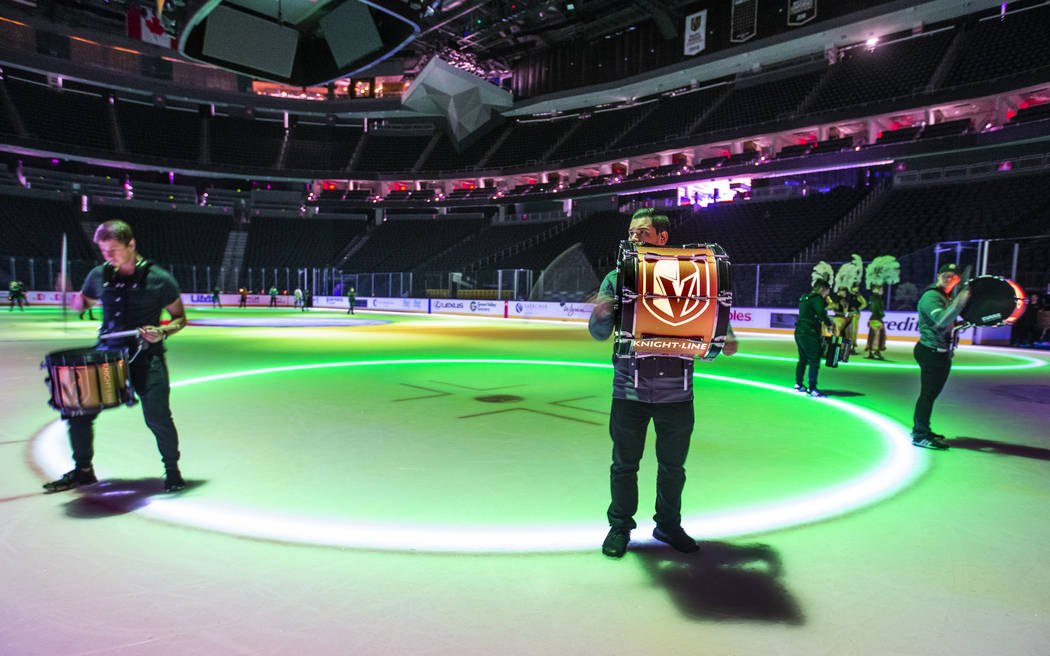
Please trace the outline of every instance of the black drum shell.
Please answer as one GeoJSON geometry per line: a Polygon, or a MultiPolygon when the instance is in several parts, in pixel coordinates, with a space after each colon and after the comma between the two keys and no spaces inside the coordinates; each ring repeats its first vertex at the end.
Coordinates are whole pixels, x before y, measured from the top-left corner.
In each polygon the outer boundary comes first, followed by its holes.
{"type": "Polygon", "coordinates": [[[969,324],[982,327],[990,327],[1004,324],[1009,322],[1017,309],[1019,303],[1023,303],[1023,295],[1018,297],[1018,288],[1005,278],[999,276],[983,275],[970,280],[967,284],[970,296],[960,313],[960,317],[969,324]]]}

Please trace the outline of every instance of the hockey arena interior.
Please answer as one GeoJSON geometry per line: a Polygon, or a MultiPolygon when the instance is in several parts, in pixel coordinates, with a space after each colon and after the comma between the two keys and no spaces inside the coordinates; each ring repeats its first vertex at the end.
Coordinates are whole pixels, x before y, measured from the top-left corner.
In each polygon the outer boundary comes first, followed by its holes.
{"type": "Polygon", "coordinates": [[[1050,1],[918,0],[0,0],[0,612],[0,654],[693,654],[1040,655],[1050,642],[1050,576],[1040,556],[1050,537],[1050,80],[1050,1]]]}

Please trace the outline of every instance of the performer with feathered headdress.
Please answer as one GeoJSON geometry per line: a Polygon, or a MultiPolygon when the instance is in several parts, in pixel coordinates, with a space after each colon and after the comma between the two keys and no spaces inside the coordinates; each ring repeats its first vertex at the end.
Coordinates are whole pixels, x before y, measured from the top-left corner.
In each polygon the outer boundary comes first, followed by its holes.
{"type": "Polygon", "coordinates": [[[854,256],[855,260],[842,264],[835,276],[835,291],[836,299],[833,305],[835,312],[834,322],[838,330],[838,334],[843,337],[843,341],[848,340],[852,343],[854,338],[853,325],[853,309],[860,305],[853,298],[851,291],[854,287],[858,287],[863,272],[862,267],[856,263],[860,260],[860,256],[854,256]]]}
{"type": "MultiPolygon", "coordinates": [[[[851,340],[851,354],[857,354],[857,340],[860,314],[867,307],[868,303],[866,298],[861,293],[860,286],[861,278],[859,275],[856,281],[850,288],[847,300],[847,317],[849,324],[849,337],[851,340]]],[[[852,253],[851,262],[863,276],[864,270],[863,260],[860,255],[852,253]]]]}
{"type": "Polygon", "coordinates": [[[817,381],[822,351],[821,345],[822,333],[822,325],[834,330],[834,325],[827,313],[827,298],[830,292],[830,281],[833,276],[833,268],[827,263],[822,261],[815,266],[811,277],[812,283],[811,291],[800,298],[799,313],[795,327],[795,339],[799,355],[799,359],[796,368],[794,389],[810,396],[819,397],[824,396],[817,387],[817,381]],[[807,366],[809,370],[808,388],[804,383],[807,366]]]}
{"type": "Polygon", "coordinates": [[[898,283],[900,279],[900,266],[895,257],[891,255],[885,255],[874,258],[869,264],[866,271],[866,284],[871,292],[870,309],[871,313],[868,324],[869,329],[866,347],[866,358],[883,360],[882,351],[886,351],[886,335],[883,320],[886,308],[885,303],[885,291],[888,285],[898,283]]]}

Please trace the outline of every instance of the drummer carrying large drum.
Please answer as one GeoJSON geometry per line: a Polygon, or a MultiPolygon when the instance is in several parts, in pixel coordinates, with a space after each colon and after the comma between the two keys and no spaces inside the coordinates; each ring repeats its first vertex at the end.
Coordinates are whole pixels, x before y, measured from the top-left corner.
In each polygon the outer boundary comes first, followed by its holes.
{"type": "MultiPolygon", "coordinates": [[[[685,480],[684,466],[694,425],[693,392],[693,355],[637,356],[614,355],[613,396],[610,417],[610,432],[613,444],[613,459],[610,475],[612,501],[607,512],[610,529],[602,547],[604,555],[617,558],[624,556],[635,522],[633,518],[638,506],[637,474],[650,421],[655,424],[658,465],[655,538],[684,553],[697,552],[696,542],[681,528],[681,498],[685,480]]],[[[617,294],[617,271],[612,271],[602,282],[589,323],[590,334],[597,340],[606,340],[614,330],[614,305],[617,294]]],[[[669,238],[669,219],[647,208],[634,212],[628,233],[628,240],[639,245],[665,246],[669,238]]],[[[729,328],[721,352],[732,356],[738,346],[732,332],[729,328]]]]}
{"type": "MultiPolygon", "coordinates": [[[[142,347],[130,364],[130,378],[141,405],[146,424],[154,434],[166,472],[164,490],[175,493],[186,487],[178,467],[179,454],[178,437],[169,406],[170,390],[163,341],[186,325],[186,318],[177,283],[171,274],[139,256],[131,229],[124,221],[112,220],[99,225],[92,237],[106,263],[91,270],[86,277],[81,292],[75,295],[72,303],[73,311],[79,311],[101,301],[103,310],[100,349],[128,349],[131,354],[142,347]],[[105,339],[105,335],[126,331],[133,333],[122,341],[105,339]],[[172,317],[169,323],[160,326],[162,308],[172,317]]],[[[92,467],[93,449],[93,426],[97,412],[67,416],[75,468],[57,480],[43,485],[48,492],[55,492],[98,482],[92,467]]]]}
{"type": "Polygon", "coordinates": [[[951,295],[961,281],[957,264],[949,263],[940,267],[936,283],[925,289],[918,300],[918,327],[920,338],[913,351],[921,372],[921,387],[914,411],[912,441],[915,446],[943,451],[949,448],[944,436],[933,432],[930,425],[933,405],[945,385],[950,372],[952,352],[954,345],[953,327],[956,320],[970,296],[969,288],[958,289],[953,299],[951,295]]]}

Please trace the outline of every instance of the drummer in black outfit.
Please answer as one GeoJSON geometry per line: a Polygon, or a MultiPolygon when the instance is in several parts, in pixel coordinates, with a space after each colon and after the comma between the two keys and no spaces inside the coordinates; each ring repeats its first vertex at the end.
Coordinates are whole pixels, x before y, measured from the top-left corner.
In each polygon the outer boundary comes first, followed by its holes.
{"type": "MultiPolygon", "coordinates": [[[[616,558],[623,557],[636,524],[633,518],[638,506],[637,474],[643,453],[647,429],[650,422],[655,425],[658,472],[654,537],[683,553],[697,552],[697,543],[681,528],[681,498],[685,480],[685,464],[694,425],[693,390],[693,358],[688,356],[614,357],[613,399],[610,414],[610,431],[613,447],[610,475],[611,501],[607,513],[610,529],[601,548],[605,555],[616,558]]],[[[616,272],[612,271],[602,281],[589,322],[589,331],[596,340],[606,340],[614,329],[613,304],[616,294],[616,272]]],[[[649,209],[635,211],[629,228],[628,239],[637,244],[666,245],[669,238],[669,219],[649,209]]],[[[722,353],[731,356],[737,351],[737,341],[729,327],[722,353]]]]}
{"type": "MultiPolygon", "coordinates": [[[[131,229],[125,222],[113,220],[99,224],[93,238],[106,262],[89,271],[81,292],[75,295],[72,305],[75,312],[101,301],[103,310],[102,334],[137,329],[144,346],[130,364],[130,378],[141,404],[146,424],[154,434],[166,472],[164,490],[175,493],[186,486],[178,467],[179,454],[178,437],[169,406],[170,390],[163,341],[186,325],[186,318],[177,283],[169,273],[138,255],[131,229]],[[171,316],[170,323],[159,325],[162,308],[171,316]]],[[[98,482],[92,467],[95,414],[67,417],[75,468],[55,481],[45,484],[44,488],[51,493],[98,482]]],[[[99,348],[128,348],[133,354],[138,347],[135,338],[129,338],[132,343],[102,339],[99,348]]]]}
{"type": "Polygon", "coordinates": [[[958,265],[951,263],[940,266],[936,283],[925,289],[919,297],[917,308],[920,338],[914,349],[913,354],[920,368],[920,393],[915,405],[913,418],[912,441],[915,446],[943,451],[949,447],[944,435],[932,432],[930,422],[934,403],[946,384],[950,372],[954,339],[953,330],[956,319],[970,297],[970,291],[964,286],[960,288],[961,278],[958,265]]]}

